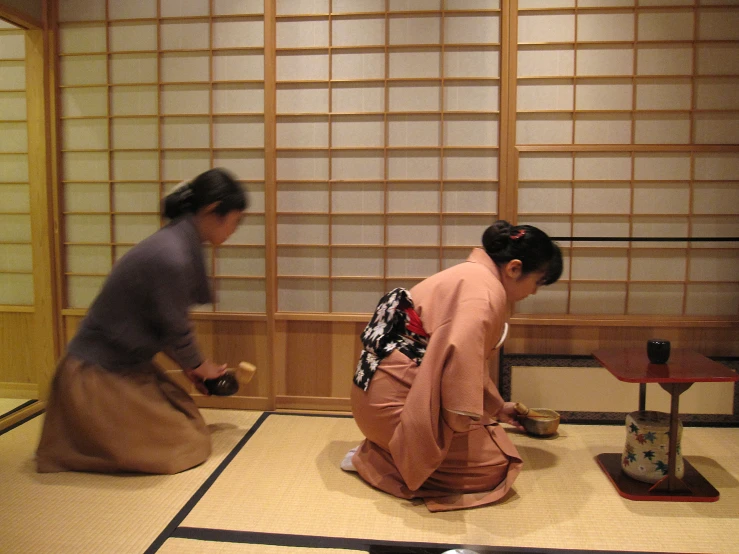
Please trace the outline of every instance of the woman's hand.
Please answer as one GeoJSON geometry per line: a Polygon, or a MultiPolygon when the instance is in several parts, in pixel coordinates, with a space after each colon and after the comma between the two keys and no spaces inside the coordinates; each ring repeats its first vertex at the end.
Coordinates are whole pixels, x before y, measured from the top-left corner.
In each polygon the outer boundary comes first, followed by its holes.
{"type": "Polygon", "coordinates": [[[209,359],[205,359],[198,368],[183,371],[188,378],[195,386],[199,392],[206,395],[210,394],[203,382],[205,379],[213,379],[221,376],[226,372],[227,364],[218,365],[209,359]]]}
{"type": "Polygon", "coordinates": [[[522,425],[518,419],[519,415],[515,408],[515,402],[505,402],[503,406],[497,415],[497,419],[501,422],[509,424],[521,431],[525,431],[525,429],[522,425]]]}

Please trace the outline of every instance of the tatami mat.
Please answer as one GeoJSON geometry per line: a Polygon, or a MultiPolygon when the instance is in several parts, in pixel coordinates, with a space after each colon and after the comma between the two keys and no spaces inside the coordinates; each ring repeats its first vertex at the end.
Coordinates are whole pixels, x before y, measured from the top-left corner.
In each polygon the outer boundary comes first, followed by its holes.
{"type": "Polygon", "coordinates": [[[197,468],[170,476],[136,475],[102,475],[72,472],[48,474],[36,474],[33,459],[44,416],[39,416],[1,435],[0,444],[0,552],[21,554],[142,553],[148,548],[247,432],[262,412],[215,410],[201,410],[213,433],[213,454],[207,462],[197,468]]]}
{"type": "Polygon", "coordinates": [[[345,453],[362,438],[352,418],[271,414],[180,524],[180,529],[187,528],[363,539],[417,543],[459,544],[561,549],[736,553],[739,516],[739,429],[685,428],[682,448],[691,463],[722,493],[718,503],[675,502],[635,502],[620,497],[593,458],[601,452],[619,452],[623,447],[625,429],[621,426],[563,425],[554,439],[538,439],[514,432],[510,432],[526,464],[514,487],[514,492],[500,503],[479,509],[431,514],[421,502],[404,501],[370,488],[354,474],[341,471],[338,466],[345,453]]]}

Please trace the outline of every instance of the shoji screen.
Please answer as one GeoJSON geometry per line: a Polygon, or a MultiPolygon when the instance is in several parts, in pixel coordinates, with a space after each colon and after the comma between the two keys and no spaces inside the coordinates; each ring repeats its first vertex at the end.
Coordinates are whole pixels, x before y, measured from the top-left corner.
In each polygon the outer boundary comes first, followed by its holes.
{"type": "Polygon", "coordinates": [[[518,179],[517,204],[519,222],[532,223],[565,240],[566,269],[563,281],[520,304],[523,313],[689,316],[736,316],[739,312],[739,99],[739,6],[736,2],[676,0],[518,0],[517,109],[516,138],[518,179]]]}
{"type": "Polygon", "coordinates": [[[396,286],[410,286],[426,276],[466,258],[471,247],[478,245],[482,231],[497,217],[500,56],[500,3],[496,0],[332,0],[303,1],[277,0],[276,44],[277,240],[277,299],[280,312],[370,313],[383,293],[396,286]]]}
{"type": "Polygon", "coordinates": [[[191,0],[187,2],[147,0],[126,1],[84,0],[59,3],[60,36],[59,55],[64,244],[67,308],[84,308],[90,303],[113,262],[137,242],[160,228],[159,199],[180,182],[212,167],[229,168],[250,190],[252,203],[241,226],[227,243],[208,255],[217,300],[206,311],[264,313],[265,308],[264,155],[264,18],[262,1],[191,0]]]}
{"type": "Polygon", "coordinates": [[[0,304],[26,306],[34,305],[29,189],[28,145],[26,98],[25,41],[24,31],[0,19],[0,113],[0,210],[0,304]]]}

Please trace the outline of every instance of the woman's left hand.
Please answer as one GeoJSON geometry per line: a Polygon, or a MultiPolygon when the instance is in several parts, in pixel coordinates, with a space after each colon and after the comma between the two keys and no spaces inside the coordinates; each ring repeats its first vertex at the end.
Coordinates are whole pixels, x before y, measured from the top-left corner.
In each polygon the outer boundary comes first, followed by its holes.
{"type": "Polygon", "coordinates": [[[519,415],[515,408],[515,402],[505,402],[503,406],[497,415],[498,421],[509,424],[521,431],[525,431],[525,429],[522,425],[518,419],[519,415]]]}

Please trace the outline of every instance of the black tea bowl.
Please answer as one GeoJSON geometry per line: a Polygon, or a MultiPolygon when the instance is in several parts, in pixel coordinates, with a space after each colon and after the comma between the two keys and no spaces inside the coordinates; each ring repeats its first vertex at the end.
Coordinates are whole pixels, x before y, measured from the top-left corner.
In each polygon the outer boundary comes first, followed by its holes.
{"type": "Polygon", "coordinates": [[[203,381],[205,386],[210,393],[215,396],[229,396],[235,394],[239,388],[238,382],[233,372],[225,372],[222,376],[212,379],[207,379],[203,381]]]}
{"type": "Polygon", "coordinates": [[[656,364],[664,364],[669,360],[670,354],[670,341],[662,339],[651,339],[647,341],[647,355],[651,363],[656,364]]]}

